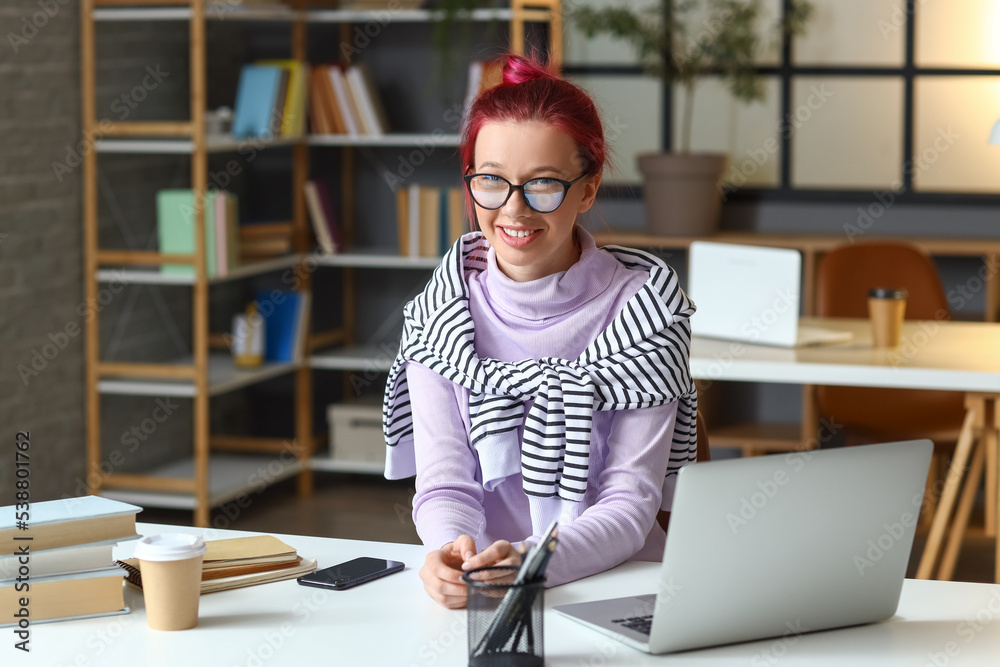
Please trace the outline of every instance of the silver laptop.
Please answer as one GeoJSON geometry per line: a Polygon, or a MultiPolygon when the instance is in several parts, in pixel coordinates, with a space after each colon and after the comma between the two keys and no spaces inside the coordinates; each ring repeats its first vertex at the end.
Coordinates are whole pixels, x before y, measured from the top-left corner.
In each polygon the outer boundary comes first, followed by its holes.
{"type": "Polygon", "coordinates": [[[639,650],[657,654],[868,623],[885,619],[895,614],[910,553],[933,446],[929,440],[913,441],[700,463],[682,468],[676,487],[667,542],[658,581],[650,581],[651,595],[556,606],[554,610],[639,650]]]}
{"type": "Polygon", "coordinates": [[[852,333],[799,326],[801,270],[801,256],[797,250],[695,241],[690,246],[688,293],[697,306],[697,311],[692,320],[693,335],[785,347],[796,347],[849,341],[852,333]]]}

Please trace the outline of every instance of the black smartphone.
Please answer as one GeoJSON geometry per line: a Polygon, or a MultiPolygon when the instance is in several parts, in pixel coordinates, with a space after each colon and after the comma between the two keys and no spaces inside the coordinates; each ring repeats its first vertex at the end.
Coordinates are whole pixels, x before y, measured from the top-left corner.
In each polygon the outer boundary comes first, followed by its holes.
{"type": "Polygon", "coordinates": [[[390,560],[367,557],[361,557],[346,562],[316,571],[298,578],[298,583],[302,585],[339,590],[347,589],[402,570],[404,569],[404,563],[390,560]]]}

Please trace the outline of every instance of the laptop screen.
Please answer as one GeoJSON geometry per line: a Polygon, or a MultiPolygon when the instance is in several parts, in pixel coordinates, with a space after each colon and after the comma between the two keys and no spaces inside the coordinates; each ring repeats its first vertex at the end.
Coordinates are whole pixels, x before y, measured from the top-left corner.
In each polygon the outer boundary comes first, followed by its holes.
{"type": "Polygon", "coordinates": [[[799,313],[801,257],[797,250],[695,241],[690,246],[688,293],[698,307],[692,319],[693,335],[771,345],[792,346],[796,344],[799,313]]]}

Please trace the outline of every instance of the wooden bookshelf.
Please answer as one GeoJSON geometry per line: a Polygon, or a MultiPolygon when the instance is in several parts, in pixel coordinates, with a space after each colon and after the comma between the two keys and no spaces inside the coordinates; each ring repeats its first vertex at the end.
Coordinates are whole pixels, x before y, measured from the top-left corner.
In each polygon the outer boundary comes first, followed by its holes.
{"type": "MultiPolygon", "coordinates": [[[[328,24],[332,35],[343,39],[355,25],[383,17],[384,10],[309,9],[305,0],[292,0],[289,7],[226,7],[224,12],[207,0],[81,0],[82,119],[84,135],[100,137],[83,157],[84,280],[86,297],[96,300],[101,284],[159,285],[192,291],[191,356],[166,363],[121,363],[99,358],[99,316],[86,322],[87,471],[94,482],[90,492],[146,505],[192,509],[196,526],[209,526],[210,509],[251,490],[247,482],[254,468],[292,450],[295,465],[283,465],[280,479],[297,476],[300,494],[312,492],[312,470],[375,473],[375,466],[319,458],[310,466],[316,443],[326,436],[313,434],[313,373],[332,369],[349,370],[384,364],[383,353],[355,346],[355,270],[431,270],[440,259],[400,257],[394,249],[367,249],[324,257],[309,253],[310,233],[303,190],[310,171],[309,149],[323,146],[340,152],[341,222],[347,243],[354,239],[355,150],[363,148],[460,145],[458,134],[387,134],[383,136],[320,135],[286,138],[240,140],[205,134],[207,23],[211,21],[261,21],[292,32],[289,58],[307,62],[306,28],[311,24],[328,24]],[[111,154],[182,155],[190,159],[191,187],[196,198],[203,197],[208,185],[208,155],[236,151],[251,140],[255,149],[290,146],[292,166],[292,254],[237,267],[223,277],[207,276],[204,210],[197,208],[194,217],[195,249],[191,255],[163,254],[145,249],[108,249],[98,247],[98,160],[111,154]],[[209,292],[214,285],[288,269],[306,261],[342,270],[343,325],[335,330],[312,332],[306,342],[307,353],[316,353],[295,364],[267,364],[255,369],[237,369],[228,354],[218,352],[221,336],[208,331],[209,292]],[[95,23],[154,22],[186,22],[189,36],[189,118],[179,121],[98,123],[96,106],[97,70],[95,23]],[[100,411],[102,396],[133,395],[182,397],[192,400],[194,416],[190,455],[173,464],[139,474],[99,475],[102,458],[100,411]],[[226,436],[209,433],[209,406],[213,397],[288,374],[294,375],[294,436],[286,440],[226,436]],[[190,264],[194,270],[190,275],[163,274],[159,268],[165,264],[190,264]]],[[[475,22],[503,22],[509,26],[512,51],[524,53],[525,23],[538,22],[549,25],[549,55],[557,65],[562,54],[559,0],[512,0],[509,7],[476,10],[458,19],[475,22]]],[[[433,23],[443,15],[435,10],[392,10],[394,23],[433,23]]],[[[311,289],[311,271],[298,273],[300,290],[311,289]]]]}
{"type": "MultiPolygon", "coordinates": [[[[98,207],[97,168],[99,156],[114,153],[188,155],[190,160],[191,188],[196,199],[204,197],[208,185],[208,153],[238,150],[247,140],[206,135],[206,21],[219,19],[279,22],[292,29],[290,58],[305,61],[305,13],[291,8],[235,8],[220,15],[204,0],[81,0],[81,47],[83,134],[101,137],[84,157],[83,172],[84,194],[85,294],[95,301],[101,284],[116,281],[126,284],[177,285],[192,291],[192,356],[169,363],[122,363],[99,359],[99,315],[86,322],[87,467],[91,493],[132,499],[146,505],[192,508],[196,526],[209,526],[209,509],[250,490],[246,467],[276,460],[254,456],[245,466],[226,454],[224,459],[212,454],[213,443],[223,450],[240,449],[267,455],[268,445],[255,438],[222,439],[209,433],[210,398],[286,374],[295,374],[295,435],[289,441],[295,464],[283,466],[281,478],[298,475],[300,492],[312,488],[307,460],[313,451],[311,373],[307,364],[266,364],[256,369],[237,369],[229,355],[211,352],[208,319],[210,286],[291,267],[308,253],[308,227],[300,190],[308,171],[308,150],[304,139],[253,140],[255,148],[292,145],[293,197],[293,254],[236,268],[224,277],[208,277],[206,268],[205,215],[202,206],[194,210],[195,248],[192,255],[170,255],[144,250],[110,250],[97,247],[98,207]],[[96,107],[96,22],[175,21],[189,24],[189,119],[177,122],[97,123],[96,107]],[[100,417],[101,397],[115,394],[186,397],[194,403],[191,454],[173,466],[140,474],[100,474],[102,451],[100,417]],[[192,264],[192,275],[162,274],[158,267],[167,264],[192,264]]],[[[304,275],[298,289],[309,290],[309,275],[304,275]]]]}

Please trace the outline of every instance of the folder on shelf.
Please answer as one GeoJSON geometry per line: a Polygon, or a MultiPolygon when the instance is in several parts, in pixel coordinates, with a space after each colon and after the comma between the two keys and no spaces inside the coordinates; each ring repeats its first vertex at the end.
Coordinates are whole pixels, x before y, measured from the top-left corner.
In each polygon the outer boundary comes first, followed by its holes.
{"type": "Polygon", "coordinates": [[[312,300],[309,292],[303,291],[260,291],[256,302],[258,311],[265,321],[265,345],[264,360],[268,362],[285,363],[297,362],[302,359],[308,325],[308,310],[312,300]]]}
{"type": "Polygon", "coordinates": [[[283,71],[281,67],[256,65],[244,65],[241,71],[237,93],[232,130],[233,136],[239,138],[272,138],[279,135],[281,126],[279,118],[274,115],[280,91],[283,71]]]}

